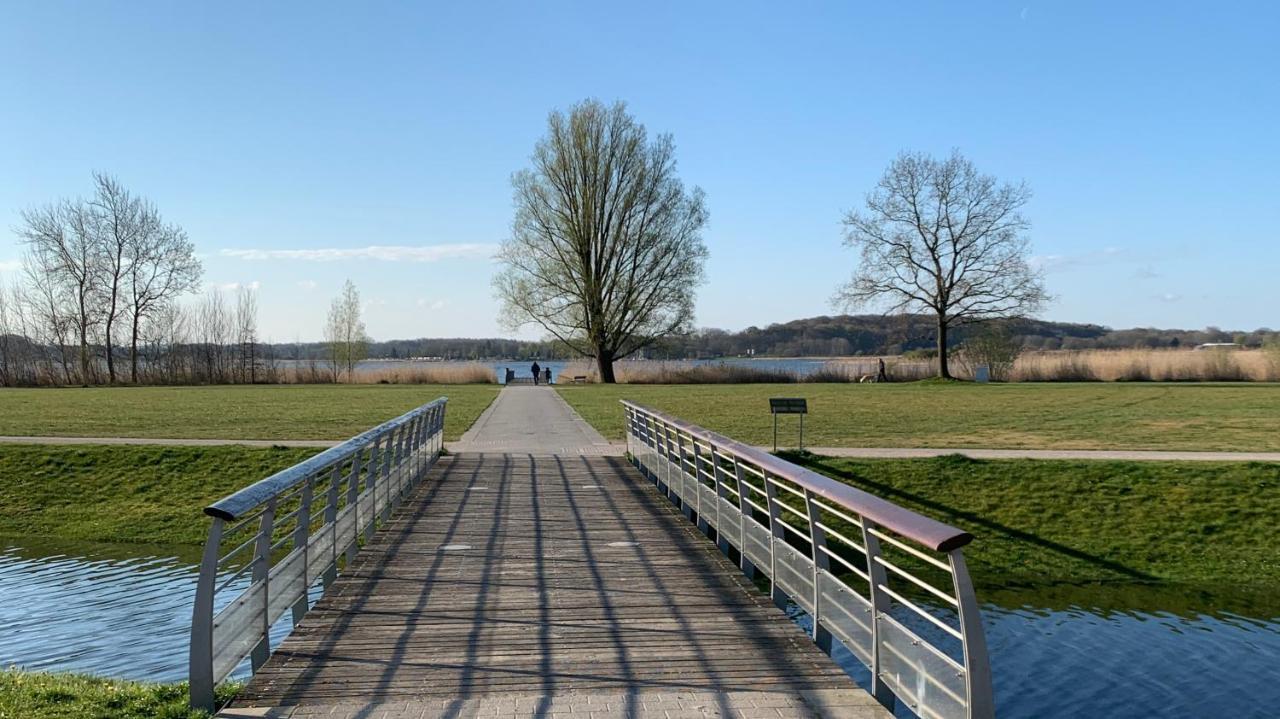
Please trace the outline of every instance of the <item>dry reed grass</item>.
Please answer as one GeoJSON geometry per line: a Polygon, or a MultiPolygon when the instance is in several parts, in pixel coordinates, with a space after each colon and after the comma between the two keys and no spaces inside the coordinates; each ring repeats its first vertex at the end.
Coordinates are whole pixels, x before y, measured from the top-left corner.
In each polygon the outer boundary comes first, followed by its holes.
{"type": "MultiPolygon", "coordinates": [[[[1017,359],[1010,376],[1011,382],[1118,382],[1122,381],[1189,382],[1249,382],[1280,381],[1280,347],[1256,350],[1150,350],[1146,349],[1026,352],[1017,359]]],[[[877,357],[835,359],[808,374],[742,364],[640,361],[617,363],[615,372],[619,383],[642,384],[728,384],[751,383],[852,383],[875,378],[878,370],[877,357]]],[[[890,382],[917,381],[933,377],[937,371],[935,361],[885,357],[886,372],[890,382]]],[[[562,373],[566,381],[576,375],[587,377],[590,382],[598,382],[598,373],[592,365],[579,362],[568,365],[562,373]]],[[[958,356],[952,371],[958,379],[973,379],[973,368],[958,356]]]]}
{"type": "MultiPolygon", "coordinates": [[[[464,363],[466,364],[410,365],[357,370],[350,379],[344,373],[336,380],[343,383],[366,384],[493,384],[498,381],[492,366],[478,363],[464,363]]],[[[336,382],[332,371],[325,365],[302,365],[281,370],[281,383],[322,384],[336,382]]]]}

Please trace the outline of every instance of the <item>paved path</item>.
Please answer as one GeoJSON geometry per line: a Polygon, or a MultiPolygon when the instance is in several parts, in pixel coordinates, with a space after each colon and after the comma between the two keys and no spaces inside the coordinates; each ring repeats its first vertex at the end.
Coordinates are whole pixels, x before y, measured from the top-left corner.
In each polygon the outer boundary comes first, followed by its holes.
{"type": "Polygon", "coordinates": [[[474,717],[674,718],[679,717],[889,717],[889,713],[861,689],[623,458],[515,454],[466,454],[443,458],[243,690],[228,716],[332,717],[371,719],[474,717]]]}
{"type": "Polygon", "coordinates": [[[457,443],[451,445],[450,450],[456,452],[558,454],[580,456],[608,456],[625,454],[625,445],[612,444],[575,413],[553,388],[546,386],[514,385],[504,387],[498,396],[457,443]]]}

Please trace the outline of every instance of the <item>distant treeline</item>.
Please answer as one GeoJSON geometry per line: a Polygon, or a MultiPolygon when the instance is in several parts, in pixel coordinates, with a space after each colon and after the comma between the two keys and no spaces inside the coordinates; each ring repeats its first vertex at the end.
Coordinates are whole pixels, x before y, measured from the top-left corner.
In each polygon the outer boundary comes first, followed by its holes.
{"type": "MultiPolygon", "coordinates": [[[[682,359],[748,355],[781,357],[891,355],[933,350],[933,318],[918,316],[846,315],[814,317],[734,332],[711,328],[699,330],[688,336],[669,339],[642,354],[650,359],[682,359]]],[[[1027,320],[1010,321],[1007,326],[1024,347],[1031,350],[1053,350],[1189,348],[1205,343],[1234,342],[1254,348],[1280,339],[1280,333],[1267,328],[1245,331],[1228,331],[1213,327],[1195,330],[1142,328],[1116,330],[1100,325],[1027,320]]],[[[556,341],[528,342],[518,340],[453,338],[370,342],[369,358],[387,359],[417,357],[429,357],[453,360],[572,358],[572,354],[556,341]]],[[[277,356],[300,359],[324,357],[325,347],[321,342],[277,347],[277,356]]],[[[961,345],[975,330],[975,326],[962,327],[951,334],[951,343],[961,345]]]]}

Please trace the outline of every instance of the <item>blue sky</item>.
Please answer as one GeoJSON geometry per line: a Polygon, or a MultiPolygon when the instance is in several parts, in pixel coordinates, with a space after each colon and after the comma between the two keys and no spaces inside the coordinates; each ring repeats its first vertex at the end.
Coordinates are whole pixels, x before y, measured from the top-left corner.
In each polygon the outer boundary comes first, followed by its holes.
{"type": "Polygon", "coordinates": [[[985,172],[1031,184],[1032,242],[1056,299],[1043,317],[1116,326],[1280,328],[1280,6],[1274,3],[1088,2],[598,3],[296,3],[44,2],[0,6],[0,282],[13,282],[21,247],[12,231],[21,208],[88,191],[91,170],[110,171],[187,229],[203,256],[209,284],[258,286],[262,331],[276,341],[319,338],[326,307],[347,276],[364,294],[368,329],[375,338],[502,335],[490,286],[492,248],[506,236],[511,216],[510,173],[525,166],[549,112],[588,97],[622,100],[651,131],[674,134],[683,180],[706,190],[711,217],[705,236],[711,255],[698,303],[698,325],[734,329],[832,312],[828,298],[855,267],[855,256],[841,245],[840,216],[857,205],[900,149],[964,153],[985,172]]]}

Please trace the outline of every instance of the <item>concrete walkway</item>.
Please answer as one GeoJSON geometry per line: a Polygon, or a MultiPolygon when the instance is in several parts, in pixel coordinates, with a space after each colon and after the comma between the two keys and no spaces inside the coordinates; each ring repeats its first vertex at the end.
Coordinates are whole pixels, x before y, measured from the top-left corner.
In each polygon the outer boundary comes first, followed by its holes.
{"type": "Polygon", "coordinates": [[[612,444],[581,418],[550,386],[513,385],[504,387],[497,397],[458,442],[450,445],[450,451],[461,453],[515,453],[540,455],[615,456],[625,454],[625,445],[612,444]]]}

